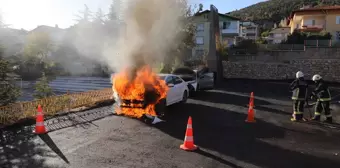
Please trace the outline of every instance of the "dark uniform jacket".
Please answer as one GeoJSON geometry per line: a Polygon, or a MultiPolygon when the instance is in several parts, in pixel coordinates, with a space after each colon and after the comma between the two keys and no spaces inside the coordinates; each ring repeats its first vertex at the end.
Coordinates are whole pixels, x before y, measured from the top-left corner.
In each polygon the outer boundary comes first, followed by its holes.
{"type": "Polygon", "coordinates": [[[320,80],[316,83],[317,85],[313,92],[312,91],[312,95],[317,97],[317,101],[330,101],[331,99],[331,95],[327,84],[321,79],[322,80],[320,80]]]}
{"type": "Polygon", "coordinates": [[[307,82],[303,79],[305,78],[297,78],[299,79],[295,79],[290,85],[290,88],[293,93],[292,96],[292,100],[306,100],[307,96],[307,92],[308,86],[307,82]]]}

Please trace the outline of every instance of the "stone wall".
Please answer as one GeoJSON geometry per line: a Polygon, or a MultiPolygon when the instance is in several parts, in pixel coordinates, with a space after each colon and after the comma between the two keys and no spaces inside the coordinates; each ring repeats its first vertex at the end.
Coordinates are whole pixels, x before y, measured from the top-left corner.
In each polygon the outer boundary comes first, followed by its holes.
{"type": "Polygon", "coordinates": [[[306,48],[305,50],[299,51],[261,51],[259,52],[255,55],[236,55],[231,52],[229,53],[228,60],[231,61],[253,61],[274,62],[280,62],[294,60],[299,59],[297,60],[316,59],[340,59],[340,48],[306,48]]]}
{"type": "Polygon", "coordinates": [[[224,74],[223,74],[225,78],[235,78],[258,79],[271,79],[275,80],[286,79],[291,79],[295,78],[295,73],[300,70],[305,73],[306,79],[311,79],[314,74],[320,74],[325,80],[335,82],[340,82],[340,59],[298,59],[282,62],[275,62],[253,61],[240,61],[236,62],[232,61],[224,61],[223,64],[224,70],[224,74]]]}

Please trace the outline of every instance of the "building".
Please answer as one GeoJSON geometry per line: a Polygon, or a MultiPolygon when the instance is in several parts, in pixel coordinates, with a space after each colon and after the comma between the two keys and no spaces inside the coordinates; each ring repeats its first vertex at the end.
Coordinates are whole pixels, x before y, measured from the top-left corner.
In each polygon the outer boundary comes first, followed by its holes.
{"type": "MultiPolygon", "coordinates": [[[[209,52],[210,32],[210,25],[209,18],[210,12],[209,10],[205,10],[205,11],[198,13],[193,16],[193,21],[196,26],[196,32],[195,37],[196,47],[192,50],[192,54],[193,58],[195,58],[199,59],[205,54],[209,52]]],[[[225,43],[229,46],[233,44],[235,44],[235,37],[238,37],[240,32],[239,30],[240,28],[240,19],[223,14],[219,14],[219,22],[221,32],[220,33],[222,41],[225,43]]]]}
{"type": "Polygon", "coordinates": [[[6,57],[15,55],[19,53],[23,50],[27,34],[27,31],[26,31],[22,29],[4,28],[0,28],[0,46],[4,48],[3,52],[3,56],[6,57]]]}
{"type": "Polygon", "coordinates": [[[301,8],[300,10],[296,10],[292,12],[290,16],[288,22],[289,27],[290,25],[290,33],[293,33],[295,31],[303,32],[318,33],[322,31],[325,31],[331,33],[333,40],[339,41],[340,39],[340,6],[320,6],[322,7],[317,7],[313,8],[309,7],[301,8]]]}
{"type": "Polygon", "coordinates": [[[265,38],[267,39],[265,40],[267,40],[269,44],[277,44],[282,42],[287,39],[287,37],[290,33],[290,27],[280,27],[282,28],[277,28],[272,30],[272,31],[269,32],[269,36],[265,38]]]}
{"type": "Polygon", "coordinates": [[[245,39],[257,40],[259,36],[259,26],[256,24],[252,22],[248,21],[242,21],[240,24],[240,36],[244,38],[245,39]]]}
{"type": "Polygon", "coordinates": [[[66,30],[64,29],[59,28],[58,25],[54,25],[56,26],[54,27],[43,25],[39,25],[41,26],[38,26],[34,29],[28,32],[30,35],[30,33],[34,33],[38,32],[38,33],[42,32],[40,33],[45,33],[49,35],[51,39],[52,40],[56,43],[60,43],[63,39],[66,32],[66,30]]]}

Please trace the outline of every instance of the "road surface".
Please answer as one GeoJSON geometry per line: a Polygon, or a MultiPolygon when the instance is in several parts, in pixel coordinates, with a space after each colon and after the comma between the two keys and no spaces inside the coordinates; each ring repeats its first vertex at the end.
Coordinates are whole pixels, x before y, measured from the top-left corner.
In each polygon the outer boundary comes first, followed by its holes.
{"type": "MultiPolygon", "coordinates": [[[[47,135],[36,136],[31,133],[32,129],[30,126],[1,129],[0,146],[0,168],[15,167],[41,167],[52,168],[56,167],[77,168],[150,168],[154,167],[161,168],[222,168],[241,167],[252,168],[263,167],[267,168],[340,167],[340,129],[332,129],[320,126],[303,123],[293,123],[289,121],[292,110],[291,103],[289,99],[290,94],[287,90],[287,85],[265,82],[243,81],[227,81],[217,89],[200,93],[188,100],[187,104],[177,105],[170,108],[171,113],[167,121],[153,126],[146,125],[138,120],[114,115],[111,106],[107,106],[50,119],[45,122],[50,131],[47,135]],[[193,153],[180,150],[179,145],[183,143],[188,116],[192,116],[195,144],[201,148],[193,153]],[[256,123],[252,124],[245,123],[249,95],[252,90],[255,95],[256,123]]],[[[332,108],[337,122],[340,122],[338,106],[333,103],[332,108]]],[[[332,90],[333,95],[338,94],[336,90],[332,90]]]]}

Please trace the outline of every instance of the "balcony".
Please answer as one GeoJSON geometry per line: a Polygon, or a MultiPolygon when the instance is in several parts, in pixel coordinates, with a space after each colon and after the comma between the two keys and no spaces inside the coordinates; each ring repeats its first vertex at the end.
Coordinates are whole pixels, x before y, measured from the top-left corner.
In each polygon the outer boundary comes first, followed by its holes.
{"type": "Polygon", "coordinates": [[[237,29],[221,29],[221,33],[224,34],[238,34],[239,32],[239,30],[237,29]]]}
{"type": "Polygon", "coordinates": [[[297,29],[302,32],[319,32],[323,30],[325,26],[324,24],[319,24],[317,25],[304,25],[298,28],[297,29]]]}

